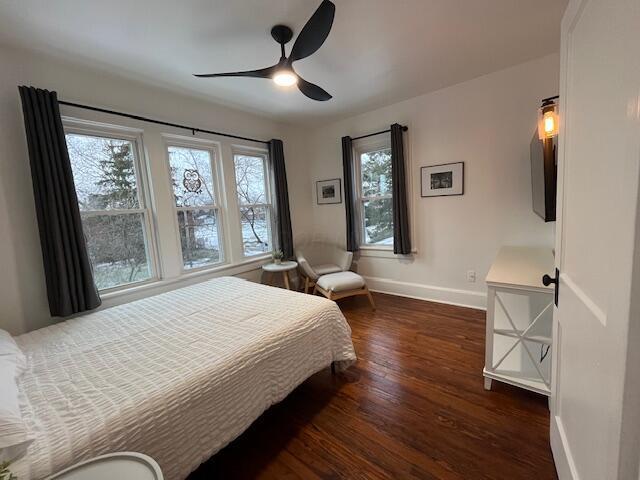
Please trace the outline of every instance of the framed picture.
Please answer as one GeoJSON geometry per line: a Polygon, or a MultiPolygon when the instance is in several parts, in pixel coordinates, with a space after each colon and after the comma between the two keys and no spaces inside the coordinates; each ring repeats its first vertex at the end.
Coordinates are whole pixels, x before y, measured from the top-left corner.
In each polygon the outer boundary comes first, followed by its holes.
{"type": "Polygon", "coordinates": [[[464,191],[464,162],[446,164],[421,167],[421,196],[424,197],[463,195],[464,191]]]}
{"type": "Polygon", "coordinates": [[[317,196],[317,202],[319,205],[326,204],[338,204],[342,202],[341,181],[338,177],[338,179],[334,179],[318,181],[316,182],[317,196]]]}

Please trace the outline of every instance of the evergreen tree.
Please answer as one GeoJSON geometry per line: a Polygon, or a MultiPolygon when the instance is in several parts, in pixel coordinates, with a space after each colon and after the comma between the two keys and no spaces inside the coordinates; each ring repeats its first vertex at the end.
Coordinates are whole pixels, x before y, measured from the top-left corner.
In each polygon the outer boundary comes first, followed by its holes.
{"type": "MultiPolygon", "coordinates": [[[[147,262],[145,249],[143,228],[141,224],[143,218],[141,214],[123,214],[92,216],[85,219],[84,226],[92,240],[90,250],[93,265],[111,264],[119,272],[124,266],[126,270],[125,277],[109,283],[120,283],[124,281],[133,281],[140,270],[147,262]]],[[[89,195],[88,202],[91,208],[98,210],[123,209],[139,208],[133,151],[129,142],[110,140],[104,143],[103,150],[99,163],[100,178],[96,183],[100,191],[89,195]]]]}
{"type": "MultiPolygon", "coordinates": [[[[361,170],[362,178],[362,193],[365,197],[369,196],[391,194],[392,188],[391,159],[389,149],[369,153],[363,158],[361,170]]],[[[393,227],[392,198],[378,199],[367,202],[364,209],[365,223],[370,243],[375,243],[393,237],[393,227]]]]}
{"type": "Polygon", "coordinates": [[[99,163],[101,174],[101,179],[95,184],[102,188],[101,192],[93,195],[96,201],[101,202],[101,208],[129,209],[138,207],[137,189],[133,158],[131,150],[131,144],[118,141],[110,141],[105,144],[104,149],[105,154],[99,163]]]}

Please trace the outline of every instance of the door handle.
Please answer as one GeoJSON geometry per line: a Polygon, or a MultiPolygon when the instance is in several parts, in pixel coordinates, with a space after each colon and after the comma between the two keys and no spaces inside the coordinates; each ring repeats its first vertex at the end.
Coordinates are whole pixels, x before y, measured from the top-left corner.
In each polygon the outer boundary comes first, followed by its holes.
{"type": "Polygon", "coordinates": [[[543,275],[542,280],[543,285],[546,286],[553,284],[555,285],[554,297],[554,301],[556,308],[558,305],[559,283],[559,279],[560,273],[558,267],[555,270],[555,277],[552,277],[547,274],[543,275]]]}

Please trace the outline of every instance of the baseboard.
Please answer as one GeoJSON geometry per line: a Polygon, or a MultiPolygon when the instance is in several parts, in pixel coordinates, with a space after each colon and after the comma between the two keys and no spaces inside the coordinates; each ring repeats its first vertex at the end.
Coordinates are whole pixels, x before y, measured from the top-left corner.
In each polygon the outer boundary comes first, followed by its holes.
{"type": "Polygon", "coordinates": [[[578,480],[579,478],[573,459],[567,445],[566,435],[562,424],[558,417],[552,414],[551,416],[550,435],[550,442],[555,465],[559,480],[578,480]]]}
{"type": "Polygon", "coordinates": [[[369,289],[374,292],[382,293],[429,301],[477,309],[486,310],[486,294],[482,292],[478,292],[451,288],[400,281],[376,277],[365,276],[369,289]]]}

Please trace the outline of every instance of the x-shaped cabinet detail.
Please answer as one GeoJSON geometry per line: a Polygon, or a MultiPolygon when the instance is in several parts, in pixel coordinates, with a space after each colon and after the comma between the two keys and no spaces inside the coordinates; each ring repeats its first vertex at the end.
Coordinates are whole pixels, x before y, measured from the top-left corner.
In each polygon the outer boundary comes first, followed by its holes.
{"type": "Polygon", "coordinates": [[[551,384],[549,364],[553,340],[551,332],[552,328],[553,294],[539,289],[534,290],[489,286],[488,290],[486,355],[484,372],[486,389],[491,389],[491,380],[497,380],[531,390],[549,396],[551,389],[551,384]],[[538,344],[540,349],[540,355],[536,350],[538,344]]]}

